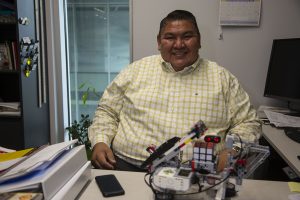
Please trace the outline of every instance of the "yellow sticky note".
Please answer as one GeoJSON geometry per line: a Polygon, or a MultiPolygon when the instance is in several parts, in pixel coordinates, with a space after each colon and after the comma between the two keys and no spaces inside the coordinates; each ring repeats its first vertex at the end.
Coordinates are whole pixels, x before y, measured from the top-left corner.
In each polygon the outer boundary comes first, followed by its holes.
{"type": "Polygon", "coordinates": [[[300,183],[296,182],[288,182],[289,187],[291,192],[300,192],[300,183]]]}
{"type": "Polygon", "coordinates": [[[1,153],[0,156],[0,162],[11,160],[22,157],[28,153],[32,150],[33,150],[33,148],[29,148],[29,149],[22,150],[14,152],[8,153],[1,153]]]}

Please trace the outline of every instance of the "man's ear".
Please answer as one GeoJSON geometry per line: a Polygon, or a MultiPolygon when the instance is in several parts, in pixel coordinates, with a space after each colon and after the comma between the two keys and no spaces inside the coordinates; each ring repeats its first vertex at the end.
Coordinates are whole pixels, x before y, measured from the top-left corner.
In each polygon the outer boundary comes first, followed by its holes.
{"type": "Polygon", "coordinates": [[[199,35],[199,49],[201,49],[201,37],[199,35]]]}
{"type": "Polygon", "coordinates": [[[161,49],[161,44],[160,46],[159,44],[157,49],[160,51],[161,49]]]}
{"type": "Polygon", "coordinates": [[[161,36],[157,35],[157,42],[158,50],[160,51],[161,50],[161,46],[160,37],[161,36]]]}

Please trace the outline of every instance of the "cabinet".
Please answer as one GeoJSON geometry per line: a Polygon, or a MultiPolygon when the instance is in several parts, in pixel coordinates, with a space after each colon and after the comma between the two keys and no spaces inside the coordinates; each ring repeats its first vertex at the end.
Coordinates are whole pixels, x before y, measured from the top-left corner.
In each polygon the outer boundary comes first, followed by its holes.
{"type": "Polygon", "coordinates": [[[16,54],[15,54],[12,46],[11,55],[15,60],[11,63],[15,63],[13,67],[6,69],[0,67],[0,103],[15,102],[20,102],[20,114],[13,115],[5,114],[0,114],[0,146],[19,150],[25,148],[34,147],[49,143],[50,139],[49,122],[49,110],[46,84],[47,70],[46,64],[41,62],[41,53],[46,53],[42,51],[41,44],[41,35],[43,32],[41,25],[43,20],[42,12],[43,8],[39,0],[0,0],[0,43],[15,44],[16,54]],[[39,44],[38,49],[35,54],[36,56],[36,62],[33,62],[33,55],[29,49],[35,46],[33,44],[39,44]],[[26,77],[25,70],[29,66],[33,67],[32,63],[35,63],[34,69],[30,71],[30,75],[26,77]],[[9,13],[12,20],[8,22],[2,19],[9,13]],[[24,43],[24,39],[29,40],[29,43],[24,43]],[[26,19],[25,22],[20,19],[26,19]]]}
{"type": "Polygon", "coordinates": [[[274,127],[270,125],[263,125],[262,128],[263,134],[263,138],[266,140],[261,144],[266,145],[270,145],[271,149],[271,154],[268,159],[270,168],[268,168],[268,172],[264,175],[268,176],[272,176],[279,180],[289,181],[287,176],[283,173],[282,168],[288,165],[295,173],[299,178],[300,176],[300,163],[298,157],[300,150],[300,145],[296,142],[289,138],[285,133],[283,129],[274,127]]]}

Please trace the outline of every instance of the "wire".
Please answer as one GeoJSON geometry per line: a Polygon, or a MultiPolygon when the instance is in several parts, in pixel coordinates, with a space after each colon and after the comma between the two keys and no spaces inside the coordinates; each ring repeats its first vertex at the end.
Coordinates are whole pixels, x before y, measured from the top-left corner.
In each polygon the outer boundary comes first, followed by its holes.
{"type": "Polygon", "coordinates": [[[230,172],[225,178],[214,185],[211,186],[206,188],[203,190],[200,191],[202,192],[206,191],[222,183],[227,180],[230,176],[230,172]]]}
{"type": "MultiPolygon", "coordinates": [[[[202,188],[203,186],[199,184],[199,182],[197,182],[199,187],[199,190],[196,192],[175,194],[173,195],[189,195],[198,194],[206,191],[211,189],[224,182],[230,177],[230,174],[228,174],[224,179],[213,185],[209,187],[205,188],[202,191],[202,188]]],[[[153,173],[146,173],[144,177],[144,180],[145,182],[150,188],[155,195],[156,195],[161,191],[156,190],[153,186],[152,183],[153,173]],[[146,177],[149,176],[149,182],[147,182],[146,177]]]]}
{"type": "MultiPolygon", "coordinates": [[[[197,184],[199,188],[197,192],[186,193],[182,193],[176,194],[176,193],[173,195],[189,195],[198,194],[209,190],[219,185],[227,180],[231,175],[231,173],[229,173],[226,177],[215,184],[206,188],[202,189],[203,185],[201,185],[198,181],[197,184]]],[[[156,195],[161,191],[156,190],[153,186],[152,184],[153,178],[153,173],[146,173],[144,177],[144,180],[147,185],[151,188],[152,192],[156,195]],[[149,176],[149,182],[147,182],[146,177],[149,176]]],[[[244,151],[243,147],[243,143],[241,137],[237,134],[233,134],[236,135],[238,137],[241,144],[241,148],[239,153],[237,157],[238,157],[239,160],[242,156],[242,152],[244,151]]],[[[233,169],[233,166],[230,166],[231,169],[233,169]]]]}
{"type": "Polygon", "coordinates": [[[144,180],[146,184],[150,187],[150,184],[147,182],[146,177],[151,173],[146,173],[144,176],[144,180]]]}
{"type": "MultiPolygon", "coordinates": [[[[203,190],[196,192],[189,193],[175,194],[173,195],[189,195],[198,194],[204,192],[213,188],[227,180],[230,176],[230,174],[228,174],[224,179],[213,185],[209,187],[203,189],[203,190]]],[[[200,184],[200,188],[201,190],[201,186],[200,184]]]]}
{"type": "Polygon", "coordinates": [[[152,177],[153,173],[149,173],[149,172],[145,174],[144,179],[145,182],[155,195],[157,194],[157,192],[152,185],[152,177]],[[149,184],[146,179],[146,178],[149,174],[149,184]]]}
{"type": "Polygon", "coordinates": [[[243,143],[241,137],[237,134],[233,134],[233,135],[238,137],[239,139],[239,143],[240,141],[241,147],[239,153],[237,157],[240,159],[242,158],[242,152],[244,151],[243,147],[243,143]]]}

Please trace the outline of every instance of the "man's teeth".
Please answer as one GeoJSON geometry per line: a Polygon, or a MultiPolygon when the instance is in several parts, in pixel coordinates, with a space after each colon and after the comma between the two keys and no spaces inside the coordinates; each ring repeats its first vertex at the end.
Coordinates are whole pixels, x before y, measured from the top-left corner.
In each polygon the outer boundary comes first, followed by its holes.
{"type": "Polygon", "coordinates": [[[184,55],[186,53],[184,52],[173,52],[174,55],[184,55]]]}

